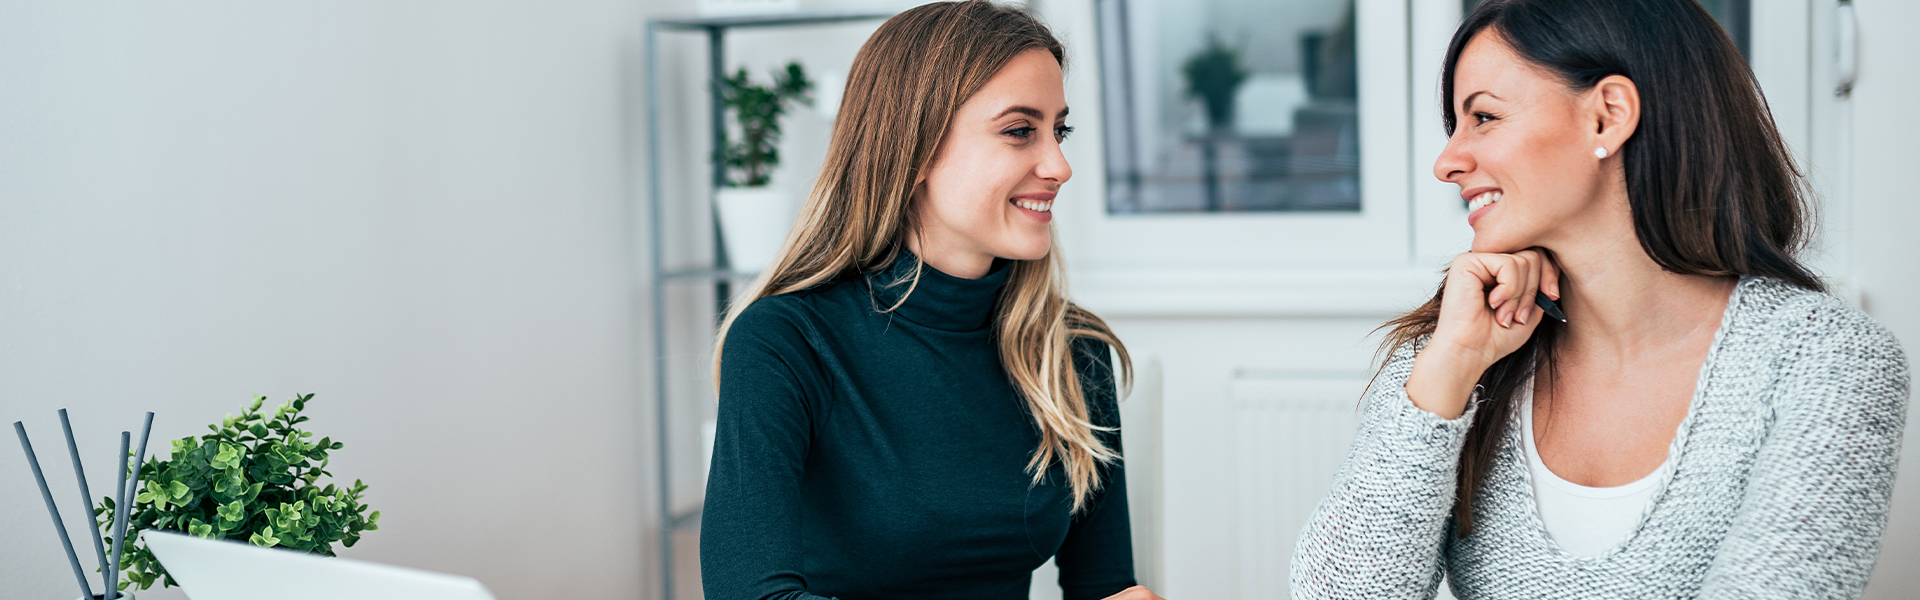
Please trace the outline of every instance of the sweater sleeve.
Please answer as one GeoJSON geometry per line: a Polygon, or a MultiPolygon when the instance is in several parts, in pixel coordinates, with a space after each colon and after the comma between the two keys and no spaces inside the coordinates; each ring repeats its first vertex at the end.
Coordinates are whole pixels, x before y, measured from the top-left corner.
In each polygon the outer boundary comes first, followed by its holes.
{"type": "Polygon", "coordinates": [[[1460,417],[1450,421],[1414,406],[1404,389],[1415,357],[1426,342],[1424,338],[1395,351],[1369,388],[1360,429],[1326,496],[1309,519],[1296,546],[1290,572],[1291,597],[1298,599],[1378,599],[1433,598],[1442,577],[1441,557],[1455,496],[1459,457],[1467,431],[1477,411],[1477,394],[1460,417]]]}
{"type": "MultiPolygon", "coordinates": [[[[1059,581],[1065,600],[1100,600],[1135,585],[1133,557],[1124,460],[1113,463],[1105,472],[1102,484],[1083,513],[1074,517],[1066,537],[1055,558],[1059,571],[1059,581]]],[[[1087,340],[1075,343],[1075,358],[1091,420],[1098,426],[1116,428],[1098,435],[1114,452],[1122,452],[1117,392],[1107,344],[1087,340]]]]}
{"type": "Polygon", "coordinates": [[[1910,392],[1908,365],[1898,341],[1868,317],[1827,297],[1794,320],[1790,342],[1798,347],[1774,366],[1781,371],[1770,397],[1772,425],[1757,454],[1737,513],[1709,568],[1699,598],[1857,598],[1862,594],[1874,567],[1886,521],[1910,392]]]}
{"type": "Polygon", "coordinates": [[[777,306],[780,297],[759,300],[742,312],[727,333],[721,361],[717,429],[702,519],[700,546],[702,581],[705,597],[717,600],[816,600],[822,597],[807,593],[801,532],[800,483],[822,391],[816,355],[805,339],[800,319],[777,306]]]}

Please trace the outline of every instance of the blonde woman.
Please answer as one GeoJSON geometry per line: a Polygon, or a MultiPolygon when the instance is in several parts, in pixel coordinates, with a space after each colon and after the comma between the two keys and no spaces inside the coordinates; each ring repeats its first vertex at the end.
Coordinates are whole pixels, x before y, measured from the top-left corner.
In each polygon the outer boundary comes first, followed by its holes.
{"type": "Polygon", "coordinates": [[[1100,318],[1065,301],[1059,263],[1051,250],[1050,204],[1072,173],[1059,148],[1070,131],[1062,82],[1063,48],[1044,25],[1020,10],[975,1],[928,4],[897,15],[880,28],[855,57],[826,162],[807,205],[774,264],[726,317],[715,366],[720,411],[701,537],[702,584],[709,599],[1025,598],[1034,569],[1055,557],[1067,599],[1155,598],[1134,584],[1111,345],[1126,371],[1125,352],[1100,318]]]}

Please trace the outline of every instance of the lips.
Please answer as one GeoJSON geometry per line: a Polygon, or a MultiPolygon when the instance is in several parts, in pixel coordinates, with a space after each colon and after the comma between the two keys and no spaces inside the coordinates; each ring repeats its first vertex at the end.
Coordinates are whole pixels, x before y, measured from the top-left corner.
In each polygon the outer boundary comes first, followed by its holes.
{"type": "Polygon", "coordinates": [[[1481,209],[1491,205],[1500,201],[1504,193],[1498,190],[1493,190],[1481,194],[1469,201],[1468,206],[1469,213],[1477,212],[1481,209]]]}
{"type": "Polygon", "coordinates": [[[1467,190],[1462,196],[1467,199],[1468,217],[1468,225],[1472,226],[1502,200],[1504,192],[1498,188],[1486,187],[1467,190]]]}
{"type": "Polygon", "coordinates": [[[1038,212],[1050,212],[1052,202],[1031,201],[1014,199],[1012,202],[1019,207],[1038,212]]]}
{"type": "Polygon", "coordinates": [[[1050,221],[1051,217],[1050,213],[1056,192],[1037,192],[1018,194],[1010,198],[1009,202],[1022,210],[1022,213],[1043,223],[1050,221]]]}

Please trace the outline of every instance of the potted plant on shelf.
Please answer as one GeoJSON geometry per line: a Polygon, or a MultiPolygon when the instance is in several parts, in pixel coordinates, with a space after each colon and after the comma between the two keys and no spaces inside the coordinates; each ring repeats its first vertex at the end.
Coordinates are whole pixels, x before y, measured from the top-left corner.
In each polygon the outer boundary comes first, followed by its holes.
{"type": "Polygon", "coordinates": [[[1241,50],[1226,45],[1215,35],[1210,35],[1207,45],[1190,56],[1183,66],[1188,95],[1201,100],[1209,130],[1201,142],[1203,177],[1207,208],[1210,212],[1220,210],[1222,204],[1217,172],[1216,143],[1231,131],[1234,120],[1236,93],[1250,74],[1240,63],[1241,50]]]}
{"type": "MultiPolygon", "coordinates": [[[[313,442],[311,433],[297,427],[310,419],[300,414],[314,395],[306,393],[280,406],[269,416],[260,412],[266,398],[258,396],[244,412],[209,426],[213,433],[173,440],[169,459],[150,458],[139,470],[139,480],[146,483],[128,511],[127,543],[120,588],[148,589],[157,581],[168,587],[176,584],[137,535],[144,528],[177,531],[200,537],[240,540],[264,547],[282,547],[332,557],[336,542],[351,548],[365,531],[377,530],[380,513],[360,502],[367,485],[357,480],[348,488],[319,482],[328,476],[329,452],[344,447],[327,436],[313,442]]],[[[95,518],[113,519],[114,499],[103,497],[95,518]]]]}
{"type": "Polygon", "coordinates": [[[727,171],[727,185],[716,191],[716,203],[722,236],[731,268],[740,272],[758,272],[768,266],[791,225],[794,214],[794,202],[785,191],[771,185],[772,172],[780,163],[778,144],[781,137],[781,120],[793,102],[811,105],[813,85],[798,62],[790,62],[782,71],[775,71],[772,86],[752,84],[744,67],[722,82],[724,104],[732,117],[734,131],[726,132],[719,157],[727,171]]]}

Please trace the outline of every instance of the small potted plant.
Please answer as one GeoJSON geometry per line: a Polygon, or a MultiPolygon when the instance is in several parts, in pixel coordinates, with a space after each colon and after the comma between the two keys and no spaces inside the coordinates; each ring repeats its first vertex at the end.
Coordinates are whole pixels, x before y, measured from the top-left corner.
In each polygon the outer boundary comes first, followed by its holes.
{"type": "Polygon", "coordinates": [[[1225,45],[1216,35],[1210,35],[1207,45],[1190,56],[1183,66],[1188,95],[1201,100],[1210,130],[1218,132],[1231,129],[1235,118],[1235,102],[1238,89],[1248,79],[1249,73],[1240,63],[1241,50],[1225,45]]]}
{"type": "Polygon", "coordinates": [[[733,125],[727,133],[719,157],[727,170],[727,185],[715,192],[722,234],[731,268],[740,272],[758,272],[768,266],[791,225],[794,215],[794,202],[785,191],[771,185],[773,172],[780,162],[778,146],[781,136],[781,118],[787,114],[792,103],[811,105],[813,85],[799,63],[793,62],[774,74],[772,86],[752,84],[744,67],[723,81],[723,102],[732,118],[733,125]]]}
{"type": "MultiPolygon", "coordinates": [[[[258,396],[241,414],[208,426],[213,433],[173,440],[169,459],[150,457],[138,472],[144,486],[129,509],[127,539],[120,588],[148,589],[157,581],[168,587],[176,584],[137,536],[142,529],[156,529],[182,532],[199,537],[240,540],[264,547],[280,547],[332,557],[336,542],[351,548],[365,531],[377,530],[380,513],[360,502],[367,485],[357,480],[349,488],[319,481],[331,475],[326,469],[330,452],[344,446],[326,437],[313,441],[311,433],[298,427],[310,418],[300,414],[313,394],[305,394],[279,406],[270,416],[260,412],[266,398],[258,396]]],[[[95,510],[96,519],[112,520],[114,500],[109,497],[95,510]]]]}
{"type": "Polygon", "coordinates": [[[1226,45],[1215,35],[1210,35],[1207,45],[1188,58],[1183,67],[1188,95],[1201,100],[1209,129],[1201,144],[1204,189],[1207,211],[1219,211],[1223,205],[1219,185],[1216,144],[1232,130],[1234,120],[1236,93],[1250,74],[1240,63],[1241,50],[1226,45]]]}

